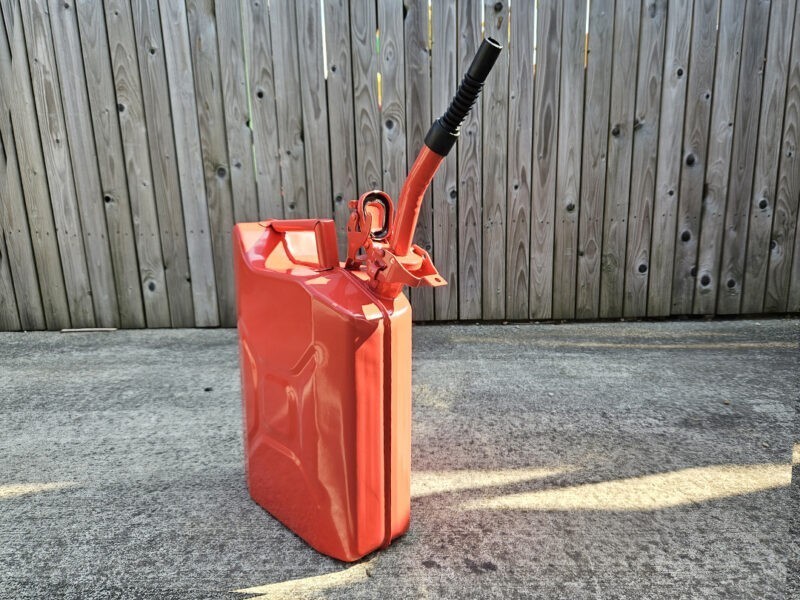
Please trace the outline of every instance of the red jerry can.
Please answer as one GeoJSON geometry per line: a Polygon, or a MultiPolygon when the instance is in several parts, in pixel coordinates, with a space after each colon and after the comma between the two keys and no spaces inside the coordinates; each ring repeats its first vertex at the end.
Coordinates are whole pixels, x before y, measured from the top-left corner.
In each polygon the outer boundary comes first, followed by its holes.
{"type": "Polygon", "coordinates": [[[388,544],[408,529],[410,513],[411,408],[411,309],[402,287],[446,285],[425,250],[411,244],[423,196],[442,160],[455,143],[461,123],[475,101],[502,47],[494,39],[484,40],[448,111],[434,123],[401,191],[397,218],[390,197],[380,190],[370,191],[350,203],[352,211],[347,227],[348,258],[339,263],[334,221],[327,219],[275,220],[235,225],[234,242],[247,483],[254,500],[320,552],[350,562],[388,544]]]}

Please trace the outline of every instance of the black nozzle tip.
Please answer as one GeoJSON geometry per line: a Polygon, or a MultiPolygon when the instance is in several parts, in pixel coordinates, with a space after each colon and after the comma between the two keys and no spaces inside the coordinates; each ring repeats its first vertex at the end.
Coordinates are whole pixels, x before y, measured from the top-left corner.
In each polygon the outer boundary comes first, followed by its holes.
{"type": "Polygon", "coordinates": [[[504,47],[495,39],[489,37],[483,40],[467,72],[467,74],[477,81],[483,84],[504,47]]]}

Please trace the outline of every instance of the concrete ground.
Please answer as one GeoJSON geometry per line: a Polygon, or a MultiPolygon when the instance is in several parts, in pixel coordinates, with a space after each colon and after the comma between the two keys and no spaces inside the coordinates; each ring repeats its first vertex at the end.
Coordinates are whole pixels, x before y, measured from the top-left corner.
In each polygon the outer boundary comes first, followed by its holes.
{"type": "Polygon", "coordinates": [[[113,598],[472,598],[783,598],[798,594],[799,486],[790,487],[792,445],[798,442],[799,320],[748,321],[545,325],[417,326],[414,331],[414,401],[412,526],[407,536],[356,565],[346,565],[316,553],[249,499],[243,476],[236,332],[229,330],[132,331],[70,334],[0,334],[0,598],[78,597],[113,598]]]}

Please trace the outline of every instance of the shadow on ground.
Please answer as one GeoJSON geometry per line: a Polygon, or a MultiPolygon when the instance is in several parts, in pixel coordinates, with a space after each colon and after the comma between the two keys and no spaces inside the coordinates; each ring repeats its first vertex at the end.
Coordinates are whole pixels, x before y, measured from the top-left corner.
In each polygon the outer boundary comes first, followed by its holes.
{"type": "Polygon", "coordinates": [[[102,334],[3,334],[0,344],[0,596],[20,597],[299,598],[731,597],[782,598],[798,564],[798,486],[790,487],[792,444],[797,442],[798,320],[561,325],[433,326],[415,328],[412,526],[408,534],[387,550],[350,566],[315,553],[247,497],[242,468],[235,331],[149,331],[102,334]]]}

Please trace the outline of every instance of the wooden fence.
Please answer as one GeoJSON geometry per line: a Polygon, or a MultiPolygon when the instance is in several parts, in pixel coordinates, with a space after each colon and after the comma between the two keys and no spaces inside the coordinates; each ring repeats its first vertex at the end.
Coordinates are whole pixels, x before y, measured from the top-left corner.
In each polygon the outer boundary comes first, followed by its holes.
{"type": "Polygon", "coordinates": [[[0,329],[227,326],[235,324],[230,230],[234,221],[332,215],[343,231],[349,198],[377,186],[395,197],[433,117],[441,115],[484,34],[507,42],[478,107],[462,128],[460,142],[443,165],[425,202],[416,241],[431,252],[449,287],[411,291],[417,320],[572,319],[800,311],[800,235],[796,236],[800,187],[800,5],[797,0],[537,0],[419,0],[105,0],[0,0],[0,329]]]}

